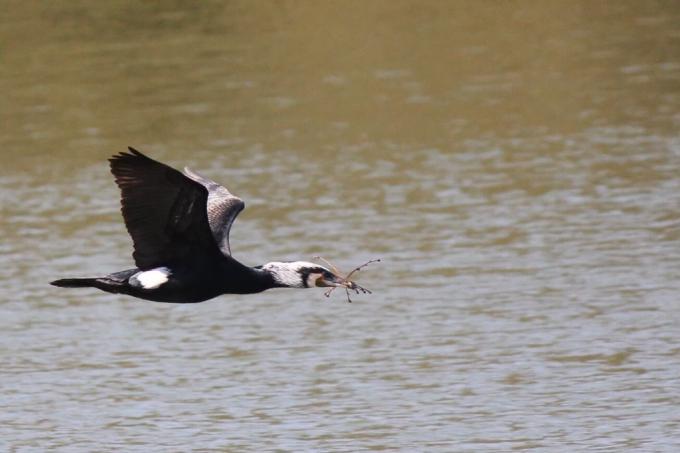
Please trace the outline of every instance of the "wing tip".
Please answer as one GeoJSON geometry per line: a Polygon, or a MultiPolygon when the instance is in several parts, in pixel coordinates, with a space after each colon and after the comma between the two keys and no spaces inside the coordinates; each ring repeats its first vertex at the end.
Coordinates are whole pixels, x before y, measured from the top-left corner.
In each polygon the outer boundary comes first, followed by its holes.
{"type": "Polygon", "coordinates": [[[110,164],[112,172],[114,167],[120,164],[123,164],[133,162],[136,160],[152,160],[147,156],[131,146],[128,146],[128,151],[122,151],[117,154],[112,155],[108,160],[110,164]]]}
{"type": "Polygon", "coordinates": [[[148,158],[148,157],[136,149],[131,146],[127,146],[127,151],[122,151],[117,154],[115,154],[109,158],[109,160],[116,159],[134,157],[141,157],[148,158]]]}

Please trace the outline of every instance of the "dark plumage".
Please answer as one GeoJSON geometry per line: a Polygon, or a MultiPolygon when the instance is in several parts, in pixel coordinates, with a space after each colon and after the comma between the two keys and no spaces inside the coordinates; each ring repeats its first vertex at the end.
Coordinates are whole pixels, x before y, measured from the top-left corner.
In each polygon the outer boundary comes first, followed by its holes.
{"type": "Polygon", "coordinates": [[[236,217],[245,207],[243,201],[229,192],[226,188],[185,168],[184,174],[150,158],[130,147],[128,152],[123,152],[109,159],[111,170],[121,191],[122,215],[134,245],[133,256],[136,268],[110,274],[103,277],[62,279],[50,282],[57,287],[93,287],[112,293],[120,293],[154,301],[182,303],[199,302],[227,293],[241,294],[254,293],[276,287],[341,286],[355,290],[355,284],[335,274],[323,266],[308,262],[274,262],[256,267],[245,266],[232,257],[229,242],[229,232],[236,217]]]}

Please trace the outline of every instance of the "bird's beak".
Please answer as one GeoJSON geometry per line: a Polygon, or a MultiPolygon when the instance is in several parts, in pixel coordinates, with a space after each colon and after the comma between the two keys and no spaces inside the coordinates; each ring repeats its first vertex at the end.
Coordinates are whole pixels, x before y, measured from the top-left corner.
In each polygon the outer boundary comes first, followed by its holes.
{"type": "Polygon", "coordinates": [[[332,274],[331,278],[325,278],[324,276],[320,276],[316,281],[316,286],[321,287],[343,287],[353,289],[354,283],[339,276],[332,274]]]}

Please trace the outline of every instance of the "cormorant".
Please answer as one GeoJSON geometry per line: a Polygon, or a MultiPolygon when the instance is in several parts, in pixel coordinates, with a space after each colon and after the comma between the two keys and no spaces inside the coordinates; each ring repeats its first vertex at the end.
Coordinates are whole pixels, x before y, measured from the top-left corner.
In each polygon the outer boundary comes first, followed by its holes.
{"type": "Polygon", "coordinates": [[[342,287],[346,289],[368,291],[351,281],[318,264],[304,261],[284,262],[271,262],[257,267],[248,267],[231,256],[229,237],[230,228],[236,217],[244,209],[245,203],[218,183],[203,177],[185,167],[183,173],[148,157],[129,146],[129,152],[122,152],[109,158],[111,171],[121,191],[121,209],[125,224],[134,244],[133,258],[137,267],[95,278],[67,278],[54,281],[50,284],[61,287],[94,287],[110,293],[120,293],[147,300],[176,303],[192,303],[201,302],[223,294],[250,294],[278,287],[304,288],[313,287],[342,287]]]}

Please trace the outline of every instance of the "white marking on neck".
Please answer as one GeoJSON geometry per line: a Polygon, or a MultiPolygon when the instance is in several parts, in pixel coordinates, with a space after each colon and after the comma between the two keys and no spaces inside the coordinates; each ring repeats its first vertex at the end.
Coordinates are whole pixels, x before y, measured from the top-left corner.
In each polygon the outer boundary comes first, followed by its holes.
{"type": "Polygon", "coordinates": [[[147,271],[141,272],[133,276],[134,279],[138,281],[141,286],[145,289],[155,289],[167,282],[171,274],[171,270],[165,267],[161,267],[147,271]]]}
{"type": "Polygon", "coordinates": [[[314,263],[301,261],[295,262],[271,262],[264,265],[262,269],[270,273],[276,282],[284,286],[289,287],[304,288],[305,286],[301,272],[302,268],[319,268],[320,266],[314,263]]]}

